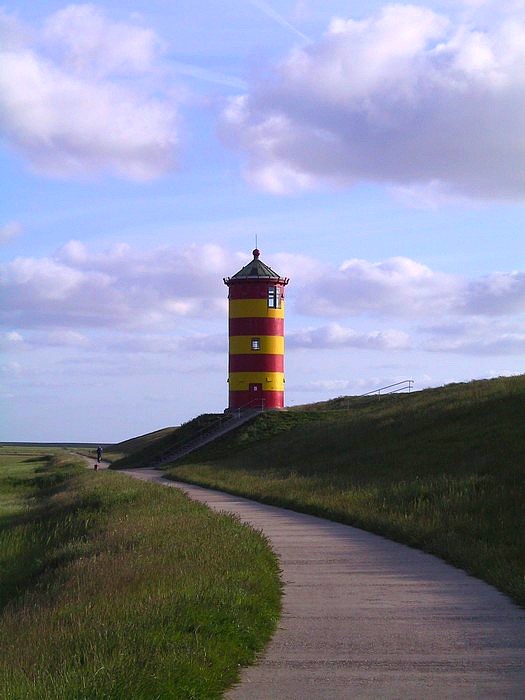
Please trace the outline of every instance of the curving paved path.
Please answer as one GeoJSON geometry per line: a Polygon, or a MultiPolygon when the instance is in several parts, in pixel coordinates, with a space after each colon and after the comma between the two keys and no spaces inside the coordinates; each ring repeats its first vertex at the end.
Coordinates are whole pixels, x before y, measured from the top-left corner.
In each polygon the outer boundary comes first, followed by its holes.
{"type": "Polygon", "coordinates": [[[166,480],[154,469],[126,470],[133,477],[182,489],[191,497],[215,509],[230,512],[265,533],[280,559],[284,586],[283,609],[279,627],[257,665],[243,670],[239,684],[227,694],[228,700],[345,700],[361,699],[492,699],[525,699],[525,613],[497,590],[432,556],[358,529],[196,486],[166,480]]]}
{"type": "Polygon", "coordinates": [[[525,613],[492,587],[430,555],[355,528],[200,487],[166,480],[156,469],[127,470],[128,474],[140,479],[155,481],[184,490],[189,496],[219,510],[231,512],[265,533],[280,558],[284,585],[283,612],[279,627],[258,665],[243,670],[240,684],[228,693],[229,700],[329,700],[361,698],[425,699],[430,698],[525,698],[525,613]]]}

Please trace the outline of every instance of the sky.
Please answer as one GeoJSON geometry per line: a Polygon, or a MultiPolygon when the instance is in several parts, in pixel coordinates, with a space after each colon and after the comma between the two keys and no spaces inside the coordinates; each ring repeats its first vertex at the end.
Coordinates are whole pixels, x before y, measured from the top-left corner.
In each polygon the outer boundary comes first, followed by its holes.
{"type": "Polygon", "coordinates": [[[227,405],[227,289],[222,282],[250,260],[256,237],[263,261],[289,280],[286,299],[286,404],[293,405],[364,392],[412,378],[415,389],[524,372],[525,337],[525,1],[446,0],[408,4],[355,0],[177,0],[143,0],[69,4],[52,0],[6,0],[0,8],[0,374],[1,440],[114,442],[188,420],[202,412],[221,412],[227,405]]]}

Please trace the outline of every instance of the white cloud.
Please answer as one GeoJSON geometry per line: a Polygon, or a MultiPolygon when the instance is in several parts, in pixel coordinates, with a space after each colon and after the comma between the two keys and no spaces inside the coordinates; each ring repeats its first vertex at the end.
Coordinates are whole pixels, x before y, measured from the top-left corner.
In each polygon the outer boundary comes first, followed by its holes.
{"type": "MultiPolygon", "coordinates": [[[[246,257],[215,245],[165,246],[143,250],[122,243],[97,252],[75,239],[59,249],[53,257],[18,257],[0,266],[0,305],[5,333],[1,342],[5,349],[56,346],[90,350],[103,347],[109,351],[156,354],[183,353],[226,353],[226,332],[217,327],[227,320],[227,292],[221,278],[246,263],[246,257]],[[97,329],[114,335],[113,340],[95,335],[97,329]]],[[[525,272],[502,272],[471,279],[441,272],[410,258],[397,257],[377,262],[349,258],[337,267],[308,257],[282,253],[272,256],[272,264],[292,278],[287,290],[287,348],[312,350],[358,348],[390,352],[410,349],[487,354],[513,354],[521,349],[524,330],[520,320],[525,314],[525,272]],[[323,324],[300,327],[300,318],[323,317],[323,324]],[[354,328],[333,321],[346,317],[360,317],[354,328]],[[373,317],[375,328],[370,331],[363,322],[373,317]]]]}
{"type": "Polygon", "coordinates": [[[120,74],[127,75],[135,73],[140,74],[155,68],[159,52],[163,49],[163,45],[153,30],[129,23],[113,22],[108,19],[100,8],[90,4],[70,5],[48,17],[43,27],[43,40],[51,51],[62,54],[64,62],[78,73],[84,73],[90,76],[102,76],[120,74]]]}
{"type": "Polygon", "coordinates": [[[525,21],[523,10],[504,14],[495,22],[477,26],[474,19],[453,21],[427,8],[401,4],[384,6],[376,15],[362,20],[334,19],[320,41],[293,51],[274,70],[271,78],[254,83],[248,94],[232,99],[223,117],[222,132],[227,142],[245,152],[247,178],[260,187],[278,193],[313,187],[324,181],[348,185],[360,180],[381,182],[406,189],[431,186],[448,196],[523,199],[525,192],[525,142],[522,135],[525,116],[525,21]]]}
{"type": "Polygon", "coordinates": [[[440,352],[480,356],[489,355],[523,355],[525,351],[525,322],[511,324],[491,319],[476,318],[463,322],[451,322],[420,329],[429,336],[423,344],[424,349],[431,352],[440,352]]]}
{"type": "Polygon", "coordinates": [[[138,250],[122,244],[100,253],[90,252],[83,244],[71,240],[54,257],[32,258],[20,257],[0,266],[0,280],[3,314],[11,327],[94,328],[113,327],[124,328],[173,327],[181,317],[212,319],[225,316],[227,301],[222,279],[224,272],[231,269],[231,257],[217,246],[164,247],[146,250],[138,250]]]}
{"type": "Polygon", "coordinates": [[[525,311],[525,272],[514,271],[509,273],[499,272],[469,282],[464,301],[464,312],[475,315],[496,316],[517,313],[525,311]]]}
{"type": "Polygon", "coordinates": [[[427,350],[473,355],[477,356],[486,355],[521,355],[525,354],[525,332],[518,334],[503,334],[495,338],[481,338],[465,339],[459,340],[454,343],[446,343],[442,342],[434,345],[427,346],[427,350]]]}
{"type": "Polygon", "coordinates": [[[59,256],[62,260],[68,263],[81,264],[89,260],[89,256],[86,245],[77,240],[71,240],[62,247],[59,256]]]}
{"type": "Polygon", "coordinates": [[[19,362],[15,361],[10,361],[0,365],[0,373],[4,374],[8,376],[17,376],[21,374],[23,370],[22,366],[19,362]]]}
{"type": "Polygon", "coordinates": [[[5,352],[17,352],[24,347],[24,338],[19,332],[15,331],[8,331],[6,332],[0,333],[0,351],[5,352]]]}
{"type": "Polygon", "coordinates": [[[188,352],[222,353],[225,357],[228,349],[226,332],[220,334],[200,334],[182,338],[179,343],[179,348],[188,352]]]}
{"type": "Polygon", "coordinates": [[[388,188],[391,195],[404,206],[408,208],[418,209],[435,210],[444,205],[466,205],[472,208],[472,201],[467,196],[454,193],[442,182],[433,180],[422,185],[392,186],[388,188]]]}
{"type": "Polygon", "coordinates": [[[89,346],[89,340],[86,335],[73,330],[62,329],[48,332],[34,331],[24,336],[17,331],[6,332],[0,336],[0,348],[9,352],[18,352],[22,350],[26,351],[32,348],[57,347],[61,347],[80,348],[89,346]]]}
{"type": "MultiPolygon", "coordinates": [[[[397,391],[408,392],[408,380],[402,378],[402,376],[377,377],[368,376],[367,378],[359,379],[329,379],[313,380],[304,384],[295,384],[290,388],[297,392],[328,393],[332,398],[336,392],[338,393],[345,392],[343,395],[363,396],[376,392],[380,389],[389,389],[395,393],[397,391]],[[396,389],[395,383],[399,383],[399,388],[396,389]]],[[[416,385],[421,389],[421,383],[419,380],[416,385]]],[[[427,378],[422,378],[423,382],[427,378]]]]}
{"type": "Polygon", "coordinates": [[[320,391],[339,392],[349,389],[354,386],[352,381],[340,379],[329,379],[327,380],[316,380],[303,384],[294,385],[292,388],[296,391],[305,392],[314,392],[316,393],[320,391]]]}
{"type": "Polygon", "coordinates": [[[69,347],[84,347],[89,344],[89,340],[84,334],[71,330],[58,330],[47,334],[43,342],[46,346],[69,347]]]}
{"type": "Polygon", "coordinates": [[[329,265],[319,260],[307,255],[299,253],[276,253],[272,255],[271,267],[280,274],[291,279],[291,285],[289,289],[292,290],[307,284],[311,281],[333,273],[333,268],[329,265]]]}
{"type": "Polygon", "coordinates": [[[339,267],[320,265],[316,270],[315,261],[305,262],[306,275],[299,277],[299,285],[291,285],[289,296],[294,300],[296,310],[305,315],[329,317],[339,317],[371,314],[379,316],[410,319],[434,317],[507,317],[525,312],[525,272],[517,271],[496,273],[471,279],[434,270],[418,261],[404,257],[395,257],[379,262],[353,259],[343,262],[339,267]]]}
{"type": "Polygon", "coordinates": [[[341,316],[367,313],[398,317],[410,317],[425,316],[431,313],[444,313],[456,305],[464,287],[464,281],[451,275],[434,271],[427,266],[409,258],[397,257],[380,262],[371,262],[354,258],[346,261],[338,269],[324,270],[316,279],[312,279],[297,295],[297,308],[302,314],[325,316],[341,316]]]}
{"type": "Polygon", "coordinates": [[[22,228],[21,224],[15,221],[11,221],[6,224],[0,228],[0,245],[4,244],[10,241],[18,236],[22,233],[22,228]]]}
{"type": "Polygon", "coordinates": [[[25,258],[19,257],[4,267],[0,283],[7,288],[13,290],[18,290],[29,298],[43,300],[52,302],[69,298],[80,288],[88,282],[88,288],[92,285],[99,285],[108,286],[110,279],[105,275],[96,272],[90,281],[82,271],[61,264],[51,258],[25,258]]]}
{"type": "MultiPolygon", "coordinates": [[[[151,30],[124,23],[114,23],[99,9],[90,5],[72,5],[49,17],[42,32],[36,32],[33,42],[21,39],[0,51],[0,128],[8,142],[25,156],[36,170],[50,175],[67,177],[103,172],[139,180],[154,178],[173,168],[178,137],[177,103],[165,85],[159,85],[159,42],[151,30]]],[[[0,19],[0,23],[13,23],[5,14],[0,19]]]]}
{"type": "Polygon", "coordinates": [[[405,332],[394,330],[359,332],[352,329],[343,327],[338,324],[329,324],[329,325],[316,328],[310,328],[291,332],[287,334],[286,343],[288,349],[320,349],[357,348],[371,350],[407,350],[411,344],[409,337],[405,332]]]}
{"type": "Polygon", "coordinates": [[[180,352],[186,353],[190,352],[219,353],[227,354],[227,338],[226,333],[220,334],[207,334],[202,333],[182,336],[160,334],[124,335],[108,342],[106,346],[110,349],[128,353],[140,353],[162,355],[174,355],[180,352]]]}

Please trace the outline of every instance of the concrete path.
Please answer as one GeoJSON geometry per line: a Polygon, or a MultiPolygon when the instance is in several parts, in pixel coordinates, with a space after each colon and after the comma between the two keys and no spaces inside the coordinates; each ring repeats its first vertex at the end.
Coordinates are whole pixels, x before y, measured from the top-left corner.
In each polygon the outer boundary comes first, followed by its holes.
{"type": "Polygon", "coordinates": [[[283,611],[280,626],[257,665],[243,670],[240,684],[226,695],[229,700],[329,700],[367,698],[379,699],[476,698],[525,698],[525,613],[492,587],[431,556],[358,529],[195,486],[167,481],[154,469],[127,470],[128,475],[177,487],[216,510],[232,512],[267,535],[281,562],[284,585],[283,611]]]}

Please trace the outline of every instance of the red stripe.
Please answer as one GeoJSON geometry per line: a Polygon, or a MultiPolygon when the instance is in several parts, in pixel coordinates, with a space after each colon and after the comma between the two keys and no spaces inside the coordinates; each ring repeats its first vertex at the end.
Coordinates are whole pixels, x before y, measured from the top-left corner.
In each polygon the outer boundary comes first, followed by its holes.
{"type": "Polygon", "coordinates": [[[284,285],[278,284],[274,281],[269,280],[267,281],[245,281],[232,284],[229,288],[229,299],[263,299],[267,298],[268,291],[268,287],[273,286],[279,286],[281,290],[281,296],[284,300],[284,285]]]}
{"type": "Polygon", "coordinates": [[[231,391],[229,394],[229,409],[242,408],[257,407],[261,407],[261,399],[264,399],[264,409],[284,408],[284,391],[263,391],[262,396],[248,391],[231,391]]]}
{"type": "Polygon", "coordinates": [[[284,319],[280,318],[234,318],[229,320],[229,334],[231,337],[236,336],[284,336],[284,319]]]}
{"type": "Polygon", "coordinates": [[[242,372],[246,371],[261,372],[284,372],[284,355],[258,354],[250,354],[230,355],[229,360],[229,372],[242,372]]]}

